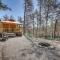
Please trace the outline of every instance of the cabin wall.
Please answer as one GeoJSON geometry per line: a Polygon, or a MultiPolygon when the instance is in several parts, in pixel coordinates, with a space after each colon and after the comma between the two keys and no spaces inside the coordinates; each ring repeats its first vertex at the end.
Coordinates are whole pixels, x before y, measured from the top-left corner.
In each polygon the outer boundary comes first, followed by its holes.
{"type": "Polygon", "coordinates": [[[3,31],[3,25],[1,21],[0,23],[0,33],[4,32],[3,31]]]}
{"type": "Polygon", "coordinates": [[[15,32],[16,24],[12,23],[14,24],[10,23],[5,23],[4,21],[3,26],[4,32],[10,32],[8,33],[15,32]]]}

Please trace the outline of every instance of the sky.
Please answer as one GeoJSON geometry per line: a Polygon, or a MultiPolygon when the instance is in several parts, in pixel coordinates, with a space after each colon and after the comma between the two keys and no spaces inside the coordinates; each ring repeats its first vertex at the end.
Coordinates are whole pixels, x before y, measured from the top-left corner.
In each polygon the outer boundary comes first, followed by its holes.
{"type": "MultiPolygon", "coordinates": [[[[11,11],[7,10],[5,11],[1,11],[0,9],[0,18],[3,18],[3,16],[8,15],[8,16],[12,16],[17,19],[19,15],[20,16],[23,17],[24,15],[24,0],[3,0],[1,1],[13,10],[11,11]]],[[[37,2],[34,0],[35,4],[37,2]]]]}
{"type": "Polygon", "coordinates": [[[13,10],[11,11],[8,10],[4,11],[0,11],[0,18],[5,15],[12,16],[14,16],[16,19],[18,16],[22,16],[23,18],[24,9],[24,5],[23,7],[24,1],[22,0],[3,0],[4,5],[5,4],[13,10]]]}
{"type": "MultiPolygon", "coordinates": [[[[24,15],[24,0],[3,0],[1,1],[13,10],[11,11],[7,10],[5,11],[1,11],[0,9],[0,18],[3,18],[3,16],[8,15],[9,16],[13,16],[16,20],[18,17],[19,16],[23,17],[24,15]]],[[[37,2],[36,1],[38,0],[33,0],[33,3],[36,3],[34,5],[36,9],[37,2]]],[[[60,0],[59,0],[59,1],[60,1],[60,0]]]]}

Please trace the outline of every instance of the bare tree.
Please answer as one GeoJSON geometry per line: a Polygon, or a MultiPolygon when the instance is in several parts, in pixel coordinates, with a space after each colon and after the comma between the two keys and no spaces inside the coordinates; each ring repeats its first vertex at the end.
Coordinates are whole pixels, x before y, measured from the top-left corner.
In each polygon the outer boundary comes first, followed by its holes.
{"type": "MultiPolygon", "coordinates": [[[[39,5],[40,7],[40,24],[42,24],[42,18],[46,21],[44,22],[45,26],[45,38],[49,35],[48,32],[48,24],[49,18],[49,14],[53,12],[50,11],[56,11],[54,10],[56,6],[55,2],[56,4],[56,0],[38,0],[39,5]],[[42,17],[43,14],[41,14],[44,10],[44,12],[45,18],[42,17]]],[[[42,27],[42,26],[41,25],[41,27],[42,27]]]]}

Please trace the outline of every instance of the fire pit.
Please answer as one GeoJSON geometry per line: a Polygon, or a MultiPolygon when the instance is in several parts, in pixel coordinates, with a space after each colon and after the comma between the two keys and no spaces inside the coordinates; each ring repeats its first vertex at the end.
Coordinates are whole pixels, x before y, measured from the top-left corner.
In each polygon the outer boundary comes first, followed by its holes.
{"type": "Polygon", "coordinates": [[[52,46],[48,43],[44,42],[41,42],[37,44],[43,47],[48,47],[52,46]]]}

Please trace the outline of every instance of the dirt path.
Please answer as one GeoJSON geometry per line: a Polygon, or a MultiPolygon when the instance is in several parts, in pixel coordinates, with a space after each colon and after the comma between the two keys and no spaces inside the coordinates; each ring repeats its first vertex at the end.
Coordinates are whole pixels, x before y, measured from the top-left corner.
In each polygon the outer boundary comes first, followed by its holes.
{"type": "Polygon", "coordinates": [[[5,42],[0,42],[0,60],[2,60],[3,56],[2,58],[2,54],[4,43],[5,42]]]}
{"type": "MultiPolygon", "coordinates": [[[[1,53],[0,51],[1,55],[0,53],[1,57],[3,57],[3,59],[1,58],[0,60],[60,60],[60,50],[58,49],[54,50],[56,49],[50,50],[47,48],[42,48],[35,46],[33,48],[31,41],[29,41],[26,37],[22,36],[23,37],[17,37],[8,39],[5,43],[1,44],[1,53]],[[3,51],[2,49],[3,46],[3,51]]],[[[35,43],[38,43],[39,41],[35,41],[35,43]]],[[[40,41],[41,43],[42,39],[40,39],[40,41]]]]}
{"type": "Polygon", "coordinates": [[[20,60],[20,51],[22,50],[31,48],[31,43],[23,36],[21,37],[17,37],[9,39],[7,39],[9,40],[5,42],[4,47],[4,52],[3,50],[4,54],[4,60],[20,60]]]}

